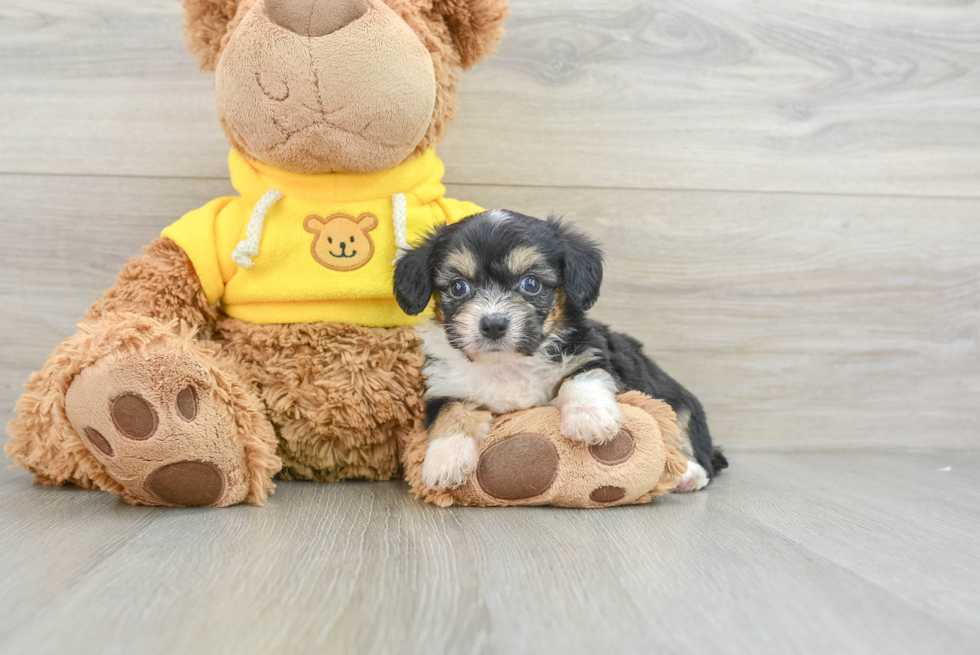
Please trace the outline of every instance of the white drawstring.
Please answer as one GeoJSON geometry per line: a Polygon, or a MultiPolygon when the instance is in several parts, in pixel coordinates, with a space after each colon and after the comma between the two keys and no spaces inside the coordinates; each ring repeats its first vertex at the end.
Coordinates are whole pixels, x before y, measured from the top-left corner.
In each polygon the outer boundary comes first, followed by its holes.
{"type": "Polygon", "coordinates": [[[407,203],[406,196],[402,193],[395,193],[392,197],[392,216],[394,231],[396,250],[396,256],[391,265],[396,265],[398,261],[405,251],[410,250],[407,240],[407,203]]]}
{"type": "Polygon", "coordinates": [[[262,196],[256,204],[246,230],[246,239],[240,241],[230,257],[239,266],[243,268],[251,268],[253,264],[252,257],[257,256],[265,217],[270,208],[284,196],[281,192],[272,188],[262,196]]]}

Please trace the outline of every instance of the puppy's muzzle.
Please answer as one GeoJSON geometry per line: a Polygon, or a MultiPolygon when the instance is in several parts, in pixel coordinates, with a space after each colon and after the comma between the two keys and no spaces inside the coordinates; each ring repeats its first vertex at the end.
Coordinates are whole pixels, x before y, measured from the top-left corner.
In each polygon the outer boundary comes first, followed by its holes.
{"type": "Polygon", "coordinates": [[[510,325],[510,321],[506,316],[499,314],[493,314],[482,317],[479,325],[481,333],[484,337],[492,341],[497,341],[503,338],[506,334],[510,325]]]}

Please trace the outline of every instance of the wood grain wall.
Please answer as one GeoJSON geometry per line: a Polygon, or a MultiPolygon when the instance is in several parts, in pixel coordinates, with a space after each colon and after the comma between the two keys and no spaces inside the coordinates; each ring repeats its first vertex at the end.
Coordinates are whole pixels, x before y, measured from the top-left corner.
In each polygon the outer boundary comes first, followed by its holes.
{"type": "MultiPolygon", "coordinates": [[[[503,206],[534,214],[564,213],[605,243],[609,274],[596,315],[644,340],[653,355],[704,399],[716,439],[732,450],[980,446],[980,3],[966,0],[691,0],[679,1],[515,0],[500,54],[464,77],[458,118],[441,148],[451,193],[490,207],[503,206]]],[[[22,384],[127,259],[182,213],[230,190],[225,171],[226,144],[217,123],[210,75],[198,72],[183,48],[176,0],[0,0],[0,402],[6,419],[22,384]]]]}

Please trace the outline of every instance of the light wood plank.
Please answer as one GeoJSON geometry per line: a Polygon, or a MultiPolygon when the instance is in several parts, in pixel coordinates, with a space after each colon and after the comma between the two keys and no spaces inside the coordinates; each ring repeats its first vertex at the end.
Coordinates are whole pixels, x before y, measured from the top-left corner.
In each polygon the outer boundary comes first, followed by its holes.
{"type": "MultiPolygon", "coordinates": [[[[516,0],[499,55],[463,78],[459,116],[441,150],[453,183],[652,188],[763,190],[977,196],[980,176],[980,13],[975,2],[912,0],[896,4],[867,0],[698,0],[692,1],[516,0]]],[[[177,0],[6,0],[0,8],[0,60],[0,171],[19,172],[223,177],[226,142],[218,127],[210,75],[198,72],[183,49],[177,0]]]]}
{"type": "MultiPolygon", "coordinates": [[[[952,507],[946,501],[975,487],[969,475],[933,475],[909,512],[906,478],[923,478],[945,455],[830,454],[826,455],[743,454],[706,492],[660,499],[652,505],[603,511],[543,509],[439,509],[418,504],[400,483],[283,483],[266,508],[179,510],[126,507],[106,493],[32,487],[23,473],[2,472],[0,553],[0,648],[7,652],[147,653],[282,652],[518,653],[671,652],[698,653],[971,653],[980,634],[977,576],[980,555],[975,548],[950,555],[950,538],[976,541],[980,512],[975,504],[952,507]],[[946,586],[949,597],[940,609],[921,584],[931,576],[946,586]],[[872,487],[854,471],[875,471],[879,478],[872,487]],[[926,517],[939,532],[921,530],[926,517]],[[959,602],[960,612],[938,611],[959,602]],[[888,562],[902,569],[885,576],[888,562]]],[[[980,464],[975,452],[957,460],[968,471],[980,464]]]]}
{"type": "Polygon", "coordinates": [[[5,465],[0,473],[0,577],[4,581],[0,585],[0,651],[12,652],[4,646],[18,629],[30,622],[39,610],[54,602],[69,590],[81,584],[91,573],[146,530],[161,515],[154,511],[133,511],[115,498],[104,492],[91,492],[73,487],[55,489],[32,485],[30,475],[25,472],[8,470],[5,465]]]}
{"type": "MultiPolygon", "coordinates": [[[[596,316],[642,339],[656,359],[704,400],[717,441],[732,449],[800,449],[892,447],[977,447],[980,443],[980,376],[978,274],[980,201],[843,197],[771,194],[549,189],[520,187],[455,186],[450,194],[491,206],[513,207],[539,216],[561,210],[604,243],[609,266],[596,316]]],[[[58,342],[73,331],[75,322],[131,255],[184,212],[230,191],[227,181],[124,178],[0,176],[0,228],[10,243],[0,264],[0,402],[8,415],[22,383],[58,342]],[[38,198],[44,198],[44,217],[38,215],[38,198]]]]}
{"type": "Polygon", "coordinates": [[[760,474],[766,493],[753,497],[727,494],[717,500],[757,520],[779,534],[805,546],[808,550],[903,598],[905,602],[936,617],[971,629],[980,625],[980,551],[977,547],[978,514],[977,509],[978,493],[973,484],[977,454],[957,453],[926,454],[914,458],[897,454],[877,454],[871,457],[834,454],[806,454],[792,460],[790,466],[776,465],[760,474]],[[935,567],[924,565],[921,554],[930,550],[941,552],[942,566],[935,567]]]}

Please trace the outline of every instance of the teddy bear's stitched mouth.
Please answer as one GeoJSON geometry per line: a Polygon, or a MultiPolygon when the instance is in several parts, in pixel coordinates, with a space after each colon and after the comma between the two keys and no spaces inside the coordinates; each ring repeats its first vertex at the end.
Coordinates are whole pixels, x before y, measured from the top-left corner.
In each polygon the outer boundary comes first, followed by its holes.
{"type": "Polygon", "coordinates": [[[326,121],[315,121],[297,129],[289,130],[283,127],[274,117],[271,122],[284,134],[284,139],[278,144],[274,145],[273,149],[277,151],[289,146],[294,137],[303,137],[308,136],[310,132],[325,128],[359,138],[371,144],[393,150],[400,148],[407,147],[407,143],[393,143],[368,135],[367,132],[374,122],[370,120],[361,130],[354,130],[326,121]]]}
{"type": "Polygon", "coordinates": [[[356,256],[357,252],[358,251],[354,250],[349,254],[344,254],[346,251],[342,251],[339,255],[332,252],[333,251],[327,251],[331,256],[337,258],[352,258],[356,256]]]}

